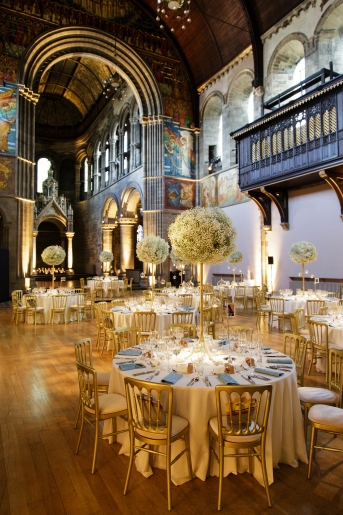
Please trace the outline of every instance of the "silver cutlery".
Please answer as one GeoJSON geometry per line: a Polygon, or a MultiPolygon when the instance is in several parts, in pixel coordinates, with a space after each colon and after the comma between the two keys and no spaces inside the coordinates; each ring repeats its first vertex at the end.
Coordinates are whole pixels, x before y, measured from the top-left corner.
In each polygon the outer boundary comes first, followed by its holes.
{"type": "Polygon", "coordinates": [[[250,378],[252,377],[243,375],[241,377],[252,384],[256,384],[254,380],[253,382],[253,379],[250,378]]]}
{"type": "Polygon", "coordinates": [[[147,374],[155,372],[150,370],[148,371],[141,372],[135,373],[134,372],[133,376],[138,376],[146,374],[147,374]]]}
{"type": "Polygon", "coordinates": [[[199,381],[199,377],[195,377],[186,385],[188,386],[192,386],[195,382],[199,381]]]}
{"type": "Polygon", "coordinates": [[[151,381],[155,376],[159,375],[160,371],[159,370],[157,371],[152,375],[145,379],[147,381],[151,381]]]}
{"type": "Polygon", "coordinates": [[[125,361],[117,362],[114,364],[118,365],[125,364],[131,364],[136,362],[136,360],[129,360],[125,361]]]}
{"type": "Polygon", "coordinates": [[[209,380],[207,374],[205,377],[205,380],[209,387],[211,387],[212,386],[210,381],[209,380]]]}
{"type": "Polygon", "coordinates": [[[271,379],[272,378],[268,378],[264,376],[252,373],[251,376],[251,377],[262,380],[266,381],[270,381],[271,379]]]}

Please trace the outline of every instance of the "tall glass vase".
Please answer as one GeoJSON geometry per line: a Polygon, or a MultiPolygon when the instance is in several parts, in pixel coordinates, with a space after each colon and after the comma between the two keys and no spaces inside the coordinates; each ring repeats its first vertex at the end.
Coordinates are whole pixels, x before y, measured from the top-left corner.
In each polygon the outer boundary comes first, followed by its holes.
{"type": "Polygon", "coordinates": [[[52,289],[54,289],[54,285],[55,275],[54,277],[55,271],[55,267],[53,264],[52,267],[51,271],[52,277],[52,289]]]}
{"type": "Polygon", "coordinates": [[[302,264],[302,290],[304,294],[305,291],[305,266],[303,262],[302,264]]]}
{"type": "Polygon", "coordinates": [[[200,315],[200,319],[198,341],[193,350],[193,352],[199,352],[203,350],[210,360],[214,363],[216,363],[211,356],[207,347],[205,343],[204,332],[204,316],[203,311],[204,305],[203,292],[204,294],[203,281],[203,263],[200,263],[200,278],[199,276],[200,284],[200,301],[199,305],[200,315]]]}
{"type": "MultiPolygon", "coordinates": [[[[151,286],[151,300],[154,301],[155,287],[155,276],[154,265],[152,262],[151,267],[152,271],[151,286]]],[[[156,266],[155,269],[156,271],[156,266]]]]}

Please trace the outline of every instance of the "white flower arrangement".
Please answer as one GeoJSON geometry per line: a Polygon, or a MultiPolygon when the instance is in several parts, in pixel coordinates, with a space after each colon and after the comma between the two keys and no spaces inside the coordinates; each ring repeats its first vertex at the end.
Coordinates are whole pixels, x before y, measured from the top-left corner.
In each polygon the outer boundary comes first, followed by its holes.
{"type": "Polygon", "coordinates": [[[302,242],[294,243],[292,246],[289,253],[291,260],[298,264],[305,264],[313,262],[317,259],[318,255],[316,248],[313,244],[305,241],[300,241],[302,242]]]}
{"type": "Polygon", "coordinates": [[[243,256],[242,252],[238,251],[234,251],[236,252],[231,253],[229,257],[228,258],[228,262],[232,263],[233,264],[242,262],[243,256]]]}
{"type": "Polygon", "coordinates": [[[169,246],[167,242],[163,239],[158,236],[150,235],[145,237],[137,244],[136,253],[139,260],[145,263],[159,264],[165,261],[169,253],[169,246]]]}
{"type": "Polygon", "coordinates": [[[168,233],[174,253],[182,260],[193,264],[199,263],[214,264],[218,264],[226,260],[229,255],[234,251],[236,233],[231,220],[220,208],[204,207],[197,207],[193,209],[188,210],[177,216],[174,222],[170,225],[168,233]]]}
{"type": "Polygon", "coordinates": [[[102,251],[99,256],[100,261],[105,262],[111,262],[113,259],[113,253],[109,251],[102,251]]]}
{"type": "Polygon", "coordinates": [[[64,260],[66,256],[66,253],[63,248],[57,245],[53,246],[50,246],[44,249],[41,255],[43,262],[51,266],[53,265],[57,265],[61,264],[64,260]]]}
{"type": "Polygon", "coordinates": [[[189,267],[191,263],[188,262],[182,259],[178,256],[172,251],[170,253],[170,257],[172,261],[172,263],[178,268],[185,266],[183,267],[189,267]]]}

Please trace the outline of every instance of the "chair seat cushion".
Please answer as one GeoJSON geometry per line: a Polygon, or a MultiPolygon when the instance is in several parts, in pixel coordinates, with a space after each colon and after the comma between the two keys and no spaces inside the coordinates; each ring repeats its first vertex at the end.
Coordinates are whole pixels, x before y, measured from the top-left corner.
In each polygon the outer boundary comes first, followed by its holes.
{"type": "MultiPolygon", "coordinates": [[[[185,429],[188,425],[188,420],[181,417],[177,415],[172,415],[172,425],[171,436],[174,437],[176,436],[185,429]]],[[[135,432],[140,435],[147,438],[159,440],[164,440],[168,437],[167,436],[166,434],[160,434],[142,430],[136,430],[135,432]]]]}
{"type": "Polygon", "coordinates": [[[100,415],[103,415],[117,412],[122,411],[127,409],[126,397],[122,395],[118,394],[105,394],[100,396],[99,397],[99,409],[100,415]]]}
{"type": "MultiPolygon", "coordinates": [[[[261,434],[254,434],[256,435],[240,436],[228,435],[224,435],[224,440],[230,442],[253,442],[261,439],[261,434]]],[[[218,421],[217,417],[214,417],[209,420],[209,423],[213,431],[218,435],[218,421]]],[[[229,431],[231,427],[227,422],[227,417],[223,415],[222,420],[222,426],[229,431]]],[[[254,422],[252,422],[249,429],[253,430],[254,426],[254,422]]]]}
{"type": "Polygon", "coordinates": [[[311,407],[308,413],[308,419],[313,422],[325,425],[328,425],[343,431],[343,409],[339,408],[322,404],[316,404],[315,406],[311,407]]]}
{"type": "Polygon", "coordinates": [[[299,387],[298,390],[299,399],[304,402],[308,403],[319,404],[334,404],[339,402],[339,397],[338,393],[329,390],[324,388],[308,387],[299,387]]]}

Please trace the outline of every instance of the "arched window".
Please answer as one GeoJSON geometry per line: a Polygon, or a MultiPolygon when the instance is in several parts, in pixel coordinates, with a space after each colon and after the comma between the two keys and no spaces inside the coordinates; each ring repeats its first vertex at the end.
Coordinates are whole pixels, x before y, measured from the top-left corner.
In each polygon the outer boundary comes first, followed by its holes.
{"type": "Polygon", "coordinates": [[[216,95],[210,98],[205,107],[203,115],[203,128],[204,126],[203,136],[204,173],[206,174],[214,172],[221,168],[222,160],[222,99],[216,95]]]}
{"type": "Polygon", "coordinates": [[[109,175],[110,167],[109,163],[110,157],[110,151],[109,136],[107,136],[107,138],[105,146],[105,185],[107,186],[109,183],[109,175]]]}
{"type": "Polygon", "coordinates": [[[292,39],[283,43],[277,48],[269,66],[266,91],[266,99],[269,99],[279,94],[297,84],[302,80],[305,79],[305,68],[304,45],[299,39],[292,39]]]}
{"type": "Polygon", "coordinates": [[[131,139],[130,135],[131,127],[129,116],[130,115],[127,115],[124,122],[123,133],[123,166],[124,174],[125,174],[129,173],[130,169],[130,151],[131,139]]]}
{"type": "MultiPolygon", "coordinates": [[[[229,111],[229,132],[235,131],[254,120],[254,97],[252,83],[252,76],[250,72],[246,71],[239,75],[233,82],[230,89],[228,101],[229,111]]],[[[235,142],[230,138],[228,143],[229,151],[229,164],[232,165],[236,164],[236,149],[235,142]]]]}
{"type": "Polygon", "coordinates": [[[43,181],[47,179],[48,175],[48,170],[52,167],[52,163],[49,159],[45,158],[40,158],[37,163],[37,193],[42,193],[43,191],[43,181]]]}

